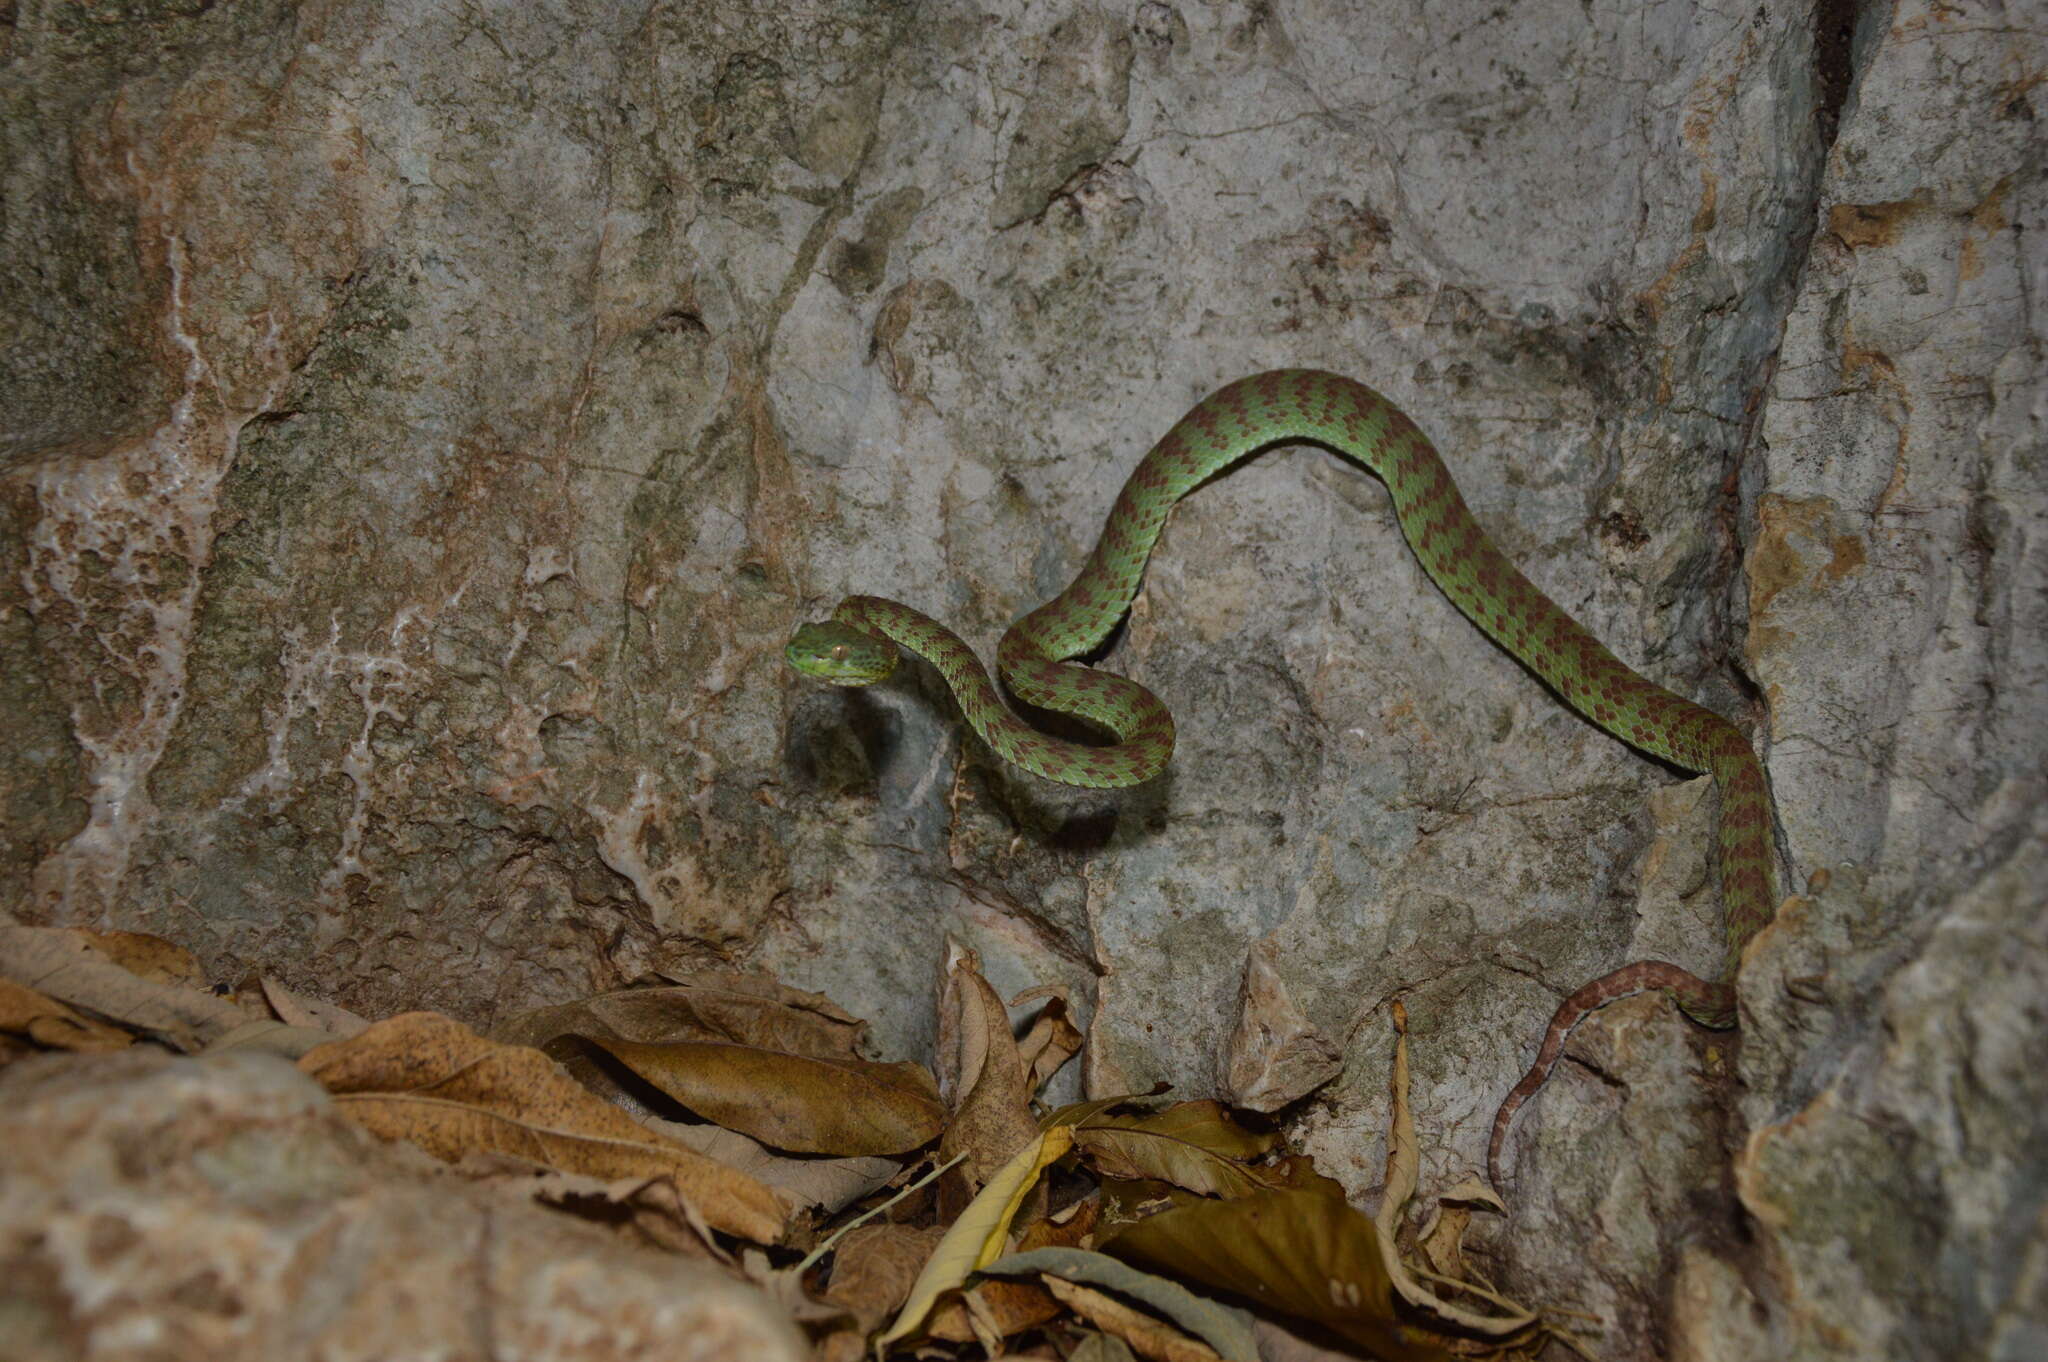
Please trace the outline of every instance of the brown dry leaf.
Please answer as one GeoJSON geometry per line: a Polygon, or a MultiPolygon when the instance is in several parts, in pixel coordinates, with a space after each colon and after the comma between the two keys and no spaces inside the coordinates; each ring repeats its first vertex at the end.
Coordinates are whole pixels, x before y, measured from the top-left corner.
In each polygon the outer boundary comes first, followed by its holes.
{"type": "Polygon", "coordinates": [[[1047,1274],[1043,1279],[1049,1291],[1063,1303],[1092,1324],[1127,1343],[1138,1355],[1160,1362],[1221,1362],[1220,1355],[1208,1346],[1160,1320],[1104,1292],[1047,1274]]]}
{"type": "Polygon", "coordinates": [[[954,1115],[939,1147],[943,1159],[965,1152],[961,1172],[969,1191],[977,1190],[1040,1134],[1031,1110],[1032,1078],[1015,1041],[1006,1007],[981,974],[977,954],[950,939],[939,1007],[938,1063],[940,1092],[954,1115]]]}
{"type": "Polygon", "coordinates": [[[648,1044],[690,1041],[726,1042],[824,1059],[857,1060],[867,1024],[844,1012],[823,995],[787,988],[767,974],[708,973],[686,977],[674,986],[615,990],[573,1003],[537,1009],[515,1017],[494,1031],[496,1040],[546,1049],[551,1040],[572,1034],[648,1044]]]}
{"type": "Polygon", "coordinates": [[[1135,1355],[1124,1341],[1111,1335],[1093,1331],[1086,1331],[1069,1356],[1066,1362],[1135,1362],[1135,1355]]]}
{"type": "Polygon", "coordinates": [[[147,980],[116,964],[79,931],[0,924],[0,976],[161,1040],[182,1052],[195,1053],[229,1042],[296,1056],[332,1037],[255,1019],[233,1003],[198,989],[147,980]]]}
{"type": "Polygon", "coordinates": [[[622,1208],[630,1215],[633,1226],[655,1246],[687,1256],[733,1265],[733,1260],[717,1242],[709,1225],[666,1176],[630,1178],[609,1182],[577,1174],[552,1171],[536,1175],[529,1163],[498,1154],[468,1154],[454,1166],[457,1171],[486,1182],[495,1182],[522,1195],[575,1212],[590,1203],[622,1208]]]}
{"type": "Polygon", "coordinates": [[[0,1032],[21,1036],[45,1048],[79,1052],[95,1052],[126,1048],[134,1042],[130,1033],[83,1016],[59,1001],[11,980],[0,979],[0,1032]]]}
{"type": "Polygon", "coordinates": [[[716,1125],[673,1122],[656,1117],[640,1117],[640,1124],[783,1192],[794,1207],[819,1207],[829,1215],[887,1184],[902,1167],[897,1160],[878,1157],[790,1157],[774,1153],[746,1135],[716,1125]]]}
{"type": "Polygon", "coordinates": [[[1076,1145],[1100,1175],[1108,1178],[1161,1180],[1208,1196],[1239,1197],[1286,1181],[1284,1172],[1250,1165],[1250,1161],[1264,1156],[1278,1143],[1278,1136],[1249,1131],[1235,1122],[1221,1104],[1213,1100],[1180,1103],[1159,1112],[1131,1114],[1100,1113],[1082,1120],[1076,1127],[1076,1145]]]}
{"type": "Polygon", "coordinates": [[[1238,1199],[1197,1202],[1160,1213],[1123,1229],[1103,1246],[1106,1251],[1151,1270],[1235,1294],[1255,1304],[1322,1325],[1390,1362],[1445,1359],[1449,1355],[1421,1332],[1402,1324],[1397,1315],[1374,1221],[1342,1200],[1313,1190],[1268,1189],[1238,1199]]]}
{"type": "Polygon", "coordinates": [[[813,1297],[804,1286],[802,1268],[777,1268],[762,1249],[750,1246],[742,1250],[740,1263],[742,1275],[762,1289],[791,1321],[810,1327],[842,1325],[850,1320],[851,1314],[845,1307],[829,1300],[813,1297]]]}
{"type": "Polygon", "coordinates": [[[946,1113],[930,1086],[929,1073],[916,1064],[886,1064],[857,1059],[823,1059],[730,1043],[690,1042],[648,1044],[595,1036],[588,1038],[697,1115],[783,1150],[830,1155],[878,1155],[906,1153],[930,1142],[945,1129],[946,1113]]]}
{"type": "Polygon", "coordinates": [[[1411,1306],[1458,1332],[1489,1338],[1506,1338],[1533,1328],[1537,1322],[1536,1313],[1475,1284],[1446,1284],[1487,1303],[1491,1309],[1477,1310],[1447,1301],[1415,1279],[1401,1259],[1395,1243],[1402,1213],[1418,1185],[1420,1160],[1409,1100],[1409,1068],[1405,1007],[1397,1000],[1391,1011],[1397,1039],[1391,1079],[1392,1110],[1390,1120],[1386,1183],[1379,1214],[1375,1220],[1382,1260],[1394,1293],[1411,1306]]]}
{"type": "Polygon", "coordinates": [[[210,982],[196,956],[186,949],[160,937],[144,933],[85,929],[70,929],[81,940],[108,960],[140,978],[151,982],[208,991],[210,982]]]}
{"type": "Polygon", "coordinates": [[[410,1140],[447,1162],[473,1151],[499,1152],[548,1168],[612,1181],[632,1177],[669,1177],[712,1227],[756,1242],[772,1243],[780,1236],[788,1211],[781,1197],[761,1183],[662,1137],[581,1088],[537,1049],[496,1044],[443,1015],[410,1012],[374,1025],[358,1037],[324,1044],[305,1055],[298,1066],[334,1094],[338,1109],[383,1138],[410,1140]]]}
{"type": "Polygon", "coordinates": [[[850,1327],[827,1333],[815,1341],[811,1355],[811,1362],[864,1362],[868,1351],[865,1332],[850,1327]]]}
{"type": "MultiPolygon", "coordinates": [[[[1085,1037],[1070,1020],[1068,1004],[1064,996],[1054,995],[1033,1021],[1019,1045],[1020,1058],[1029,1072],[1029,1081],[1032,1091],[1039,1091],[1081,1048],[1085,1037]]],[[[1013,998],[1008,1006],[1019,1006],[1020,998],[1013,998]]]]}
{"type": "Polygon", "coordinates": [[[336,1004],[297,993],[270,976],[262,976],[258,982],[261,992],[278,1019],[289,1026],[323,1030],[338,1038],[348,1038],[359,1034],[370,1025],[369,1021],[336,1004]]]}
{"type": "Polygon", "coordinates": [[[945,1233],[942,1226],[919,1227],[890,1223],[863,1225],[847,1233],[836,1247],[831,1278],[824,1298],[851,1311],[860,1322],[862,1333],[870,1332],[901,1307],[924,1264],[945,1233]]]}

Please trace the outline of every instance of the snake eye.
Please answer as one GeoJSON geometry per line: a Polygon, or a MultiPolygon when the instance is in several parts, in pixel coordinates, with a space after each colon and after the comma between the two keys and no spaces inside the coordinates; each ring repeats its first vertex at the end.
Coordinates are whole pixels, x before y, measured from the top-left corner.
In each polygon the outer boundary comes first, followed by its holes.
{"type": "Polygon", "coordinates": [[[843,644],[833,645],[831,652],[831,656],[834,661],[842,661],[846,659],[849,651],[847,645],[843,644]]]}

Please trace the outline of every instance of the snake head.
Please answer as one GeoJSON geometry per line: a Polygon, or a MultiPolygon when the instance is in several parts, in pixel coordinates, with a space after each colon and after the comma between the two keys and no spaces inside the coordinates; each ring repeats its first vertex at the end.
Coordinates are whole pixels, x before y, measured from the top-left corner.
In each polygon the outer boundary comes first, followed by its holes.
{"type": "Polygon", "coordinates": [[[895,643],[837,620],[801,624],[785,649],[785,658],[799,673],[840,686],[862,686],[881,681],[893,671],[898,655],[895,643]]]}

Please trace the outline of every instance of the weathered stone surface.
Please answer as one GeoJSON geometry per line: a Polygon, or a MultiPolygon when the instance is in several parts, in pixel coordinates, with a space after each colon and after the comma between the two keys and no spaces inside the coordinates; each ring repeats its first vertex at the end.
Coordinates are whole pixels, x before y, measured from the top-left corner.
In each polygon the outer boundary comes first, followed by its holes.
{"type": "Polygon", "coordinates": [[[8,1152],[0,1190],[0,1318],[7,1356],[27,1362],[69,1359],[365,1359],[403,1357],[574,1359],[799,1359],[807,1351],[779,1309],[754,1289],[705,1264],[627,1245],[611,1233],[449,1176],[418,1150],[383,1145],[336,1114],[323,1091],[281,1059],[243,1054],[193,1060],[134,1050],[116,1055],[24,1061],[0,1074],[0,1143],[8,1152]]]}
{"type": "Polygon", "coordinates": [[[1646,951],[1710,972],[1721,958],[1707,840],[1713,802],[1574,718],[1456,613],[1417,570],[1371,477],[1306,449],[1267,454],[1180,510],[1111,665],[1171,702],[1184,738],[1171,775],[1122,798],[1058,791],[995,766],[921,667],[870,694],[824,692],[786,674],[778,650],[792,622],[863,590],[928,607],[982,646],[1069,579],[1130,463],[1199,395],[1262,366],[1316,364],[1365,378],[1414,411],[1503,548],[1631,664],[1752,727],[1774,777],[1788,890],[1835,875],[1750,951],[1740,1036],[1705,1036],[1645,1002],[1593,1023],[1510,1147],[1516,1217],[1493,1236],[1506,1283],[1608,1311],[1607,1354],[1992,1356],[2041,1327],[2043,1164],[2032,1073],[1991,1053],[2031,1024],[2029,959],[1962,950],[1980,931],[2033,940],[2048,711],[2043,346],[2042,32],[2023,5],[1234,4],[429,5],[16,6],[4,35],[6,459],[0,502],[0,891],[35,921],[107,921],[175,937],[227,975],[257,964],[367,1013],[436,1005],[479,1024],[671,963],[742,958],[869,1015],[892,1053],[928,1044],[933,970],[948,932],[979,951],[999,991],[1061,983],[1091,1024],[1090,1088],[1217,1087],[1251,950],[1345,1067],[1294,1115],[1321,1157],[1359,1192],[1380,1177],[1392,996],[1407,1000],[1427,1179],[1461,1179],[1560,994],[1646,951]],[[1818,1174],[1851,1165],[1877,1180],[1851,1215],[1818,1174]],[[1871,1305],[1911,1290],[1961,1303],[1947,1315],[1871,1305]],[[1870,1129],[1899,1131],[1900,1157],[1869,1157],[1870,1129]]]}

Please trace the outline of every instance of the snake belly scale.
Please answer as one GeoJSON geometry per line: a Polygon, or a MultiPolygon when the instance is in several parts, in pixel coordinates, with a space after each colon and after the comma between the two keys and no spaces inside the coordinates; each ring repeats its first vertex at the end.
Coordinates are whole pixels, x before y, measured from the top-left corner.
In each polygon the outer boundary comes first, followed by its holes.
{"type": "Polygon", "coordinates": [[[998,646],[998,670],[1012,693],[1033,706],[1076,716],[1115,735],[1107,746],[1072,742],[1043,733],[1013,715],[972,650],[947,628],[911,607],[873,596],[849,596],[826,622],[801,626],[785,653],[797,670],[842,685],[867,684],[889,674],[901,646],[927,659],[951,687],[971,728],[1003,759],[1055,782],[1112,789],[1141,783],[1165,768],[1174,747],[1174,721],[1163,702],[1132,680],[1066,661],[1100,647],[1124,616],[1141,584],[1145,565],[1173,505],[1202,482],[1262,448],[1285,442],[1315,442],[1367,467],[1387,485],[1402,533],[1427,574],[1464,614],[1594,724],[1634,747],[1692,771],[1712,773],[1720,794],[1719,861],[1726,944],[1725,969],[1711,981],[1659,960],[1635,962],[1596,979],[1570,995],[1553,1016],[1534,1064],[1498,1110],[1489,1139],[1488,1173],[1499,1186],[1499,1157],[1514,1111],[1542,1085],[1577,1020],[1614,999],[1650,989],[1664,989],[1698,1022],[1716,1028],[1736,1022],[1733,978],[1745,944],[1770,921],[1775,907],[1769,799],[1761,767],[1748,741],[1732,722],[1637,675],[1536,587],[1498,550],[1469,510],[1435,448],[1410,418],[1377,392],[1348,378],[1313,369],[1269,371],[1230,383],[1200,402],[1143,458],[1124,486],[1084,567],[1064,592],[1011,625],[998,646]]]}

